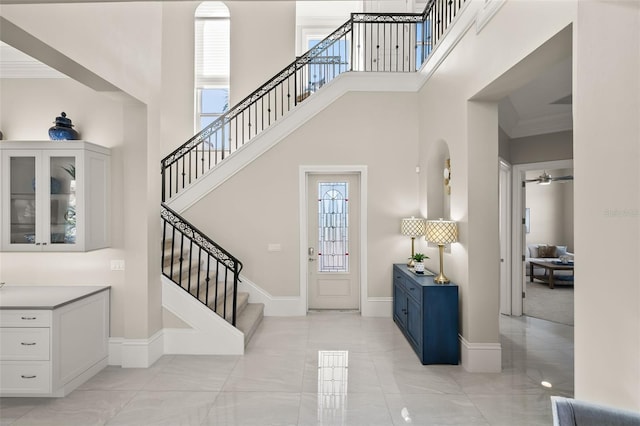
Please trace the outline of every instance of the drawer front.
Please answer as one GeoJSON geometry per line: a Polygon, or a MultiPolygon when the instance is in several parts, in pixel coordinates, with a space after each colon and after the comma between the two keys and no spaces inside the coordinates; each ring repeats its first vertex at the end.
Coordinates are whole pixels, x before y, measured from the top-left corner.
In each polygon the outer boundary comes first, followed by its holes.
{"type": "Polygon", "coordinates": [[[51,380],[50,363],[46,361],[42,362],[38,361],[5,361],[0,364],[0,391],[3,395],[8,394],[46,394],[51,392],[51,380]]]}
{"type": "Polygon", "coordinates": [[[407,278],[404,282],[407,294],[411,297],[417,302],[420,303],[420,294],[422,287],[413,281],[407,278]]]}
{"type": "Polygon", "coordinates": [[[51,327],[51,311],[47,310],[2,310],[0,313],[0,327],[51,327]]]}
{"type": "Polygon", "coordinates": [[[10,328],[4,327],[0,329],[0,360],[5,361],[12,360],[16,361],[25,360],[49,360],[50,352],[50,339],[49,328],[10,328]]]}
{"type": "Polygon", "coordinates": [[[394,284],[396,284],[400,286],[403,290],[406,289],[405,283],[406,279],[405,275],[401,272],[396,270],[394,270],[393,278],[394,284]]]}

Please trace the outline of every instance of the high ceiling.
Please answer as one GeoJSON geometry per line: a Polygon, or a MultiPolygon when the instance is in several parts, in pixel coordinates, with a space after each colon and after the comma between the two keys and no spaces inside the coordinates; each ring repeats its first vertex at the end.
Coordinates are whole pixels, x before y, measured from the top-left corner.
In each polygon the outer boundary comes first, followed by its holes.
{"type": "Polygon", "coordinates": [[[517,138],[572,129],[572,58],[569,57],[548,69],[528,84],[513,92],[499,103],[499,116],[500,126],[512,139],[517,138]]]}

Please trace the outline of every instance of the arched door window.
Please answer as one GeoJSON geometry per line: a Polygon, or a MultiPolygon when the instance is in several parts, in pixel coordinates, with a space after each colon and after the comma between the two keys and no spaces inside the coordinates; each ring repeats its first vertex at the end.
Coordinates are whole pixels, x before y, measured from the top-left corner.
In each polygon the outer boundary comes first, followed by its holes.
{"type": "Polygon", "coordinates": [[[195,127],[198,132],[216,119],[228,109],[229,91],[230,47],[230,18],[229,9],[221,2],[203,2],[195,11],[195,78],[196,120],[195,127]]]}

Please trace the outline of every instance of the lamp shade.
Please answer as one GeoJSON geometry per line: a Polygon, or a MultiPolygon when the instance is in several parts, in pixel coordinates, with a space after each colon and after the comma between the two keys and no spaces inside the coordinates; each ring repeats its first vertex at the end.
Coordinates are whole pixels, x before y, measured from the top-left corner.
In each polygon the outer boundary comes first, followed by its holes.
{"type": "Polygon", "coordinates": [[[412,217],[410,218],[403,218],[401,224],[401,234],[406,236],[415,237],[419,237],[425,235],[426,226],[425,225],[425,219],[412,217]]]}
{"type": "Polygon", "coordinates": [[[438,220],[426,220],[426,234],[425,239],[429,242],[439,244],[449,244],[458,241],[458,231],[456,222],[440,219],[438,220]]]}

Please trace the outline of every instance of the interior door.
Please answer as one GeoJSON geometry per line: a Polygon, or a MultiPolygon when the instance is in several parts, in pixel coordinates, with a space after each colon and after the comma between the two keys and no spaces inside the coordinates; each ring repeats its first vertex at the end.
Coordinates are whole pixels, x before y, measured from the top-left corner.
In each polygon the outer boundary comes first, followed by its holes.
{"type": "Polygon", "coordinates": [[[360,208],[360,186],[358,174],[309,174],[307,179],[308,209],[308,236],[309,245],[307,249],[308,263],[308,309],[345,310],[359,310],[360,288],[359,222],[360,208]]]}

